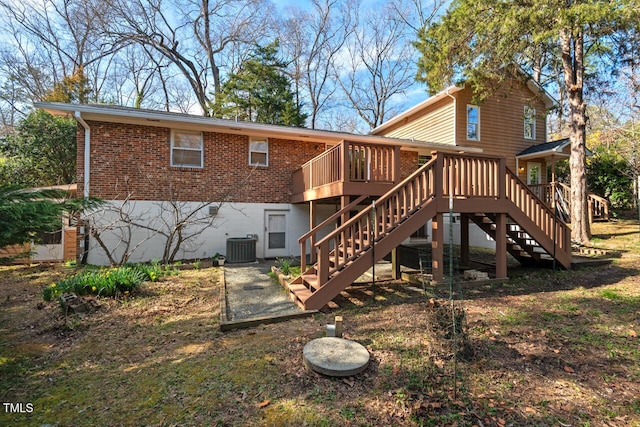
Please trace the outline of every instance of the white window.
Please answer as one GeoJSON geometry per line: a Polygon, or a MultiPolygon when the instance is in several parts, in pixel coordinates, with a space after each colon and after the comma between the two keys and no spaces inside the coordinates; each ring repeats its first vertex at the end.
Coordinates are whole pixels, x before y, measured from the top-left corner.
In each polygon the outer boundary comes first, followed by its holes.
{"type": "Polygon", "coordinates": [[[249,165],[254,166],[268,166],[268,156],[269,146],[268,139],[254,139],[252,138],[249,143],[249,165]]]}
{"type": "Polygon", "coordinates": [[[467,105],[467,140],[471,140],[480,141],[480,112],[478,106],[471,105],[467,105]]]}
{"type": "Polygon", "coordinates": [[[179,167],[198,168],[203,168],[203,136],[202,132],[187,131],[181,130],[171,130],[171,166],[179,167]]]}
{"type": "Polygon", "coordinates": [[[535,108],[527,106],[524,106],[524,138],[532,140],[536,138],[536,131],[535,112],[535,108]]]}

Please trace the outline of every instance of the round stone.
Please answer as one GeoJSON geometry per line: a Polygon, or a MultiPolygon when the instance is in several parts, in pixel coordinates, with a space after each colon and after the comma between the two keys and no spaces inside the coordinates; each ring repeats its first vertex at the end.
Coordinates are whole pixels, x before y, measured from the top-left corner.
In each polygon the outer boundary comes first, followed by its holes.
{"type": "Polygon", "coordinates": [[[370,357],[369,353],[366,348],[359,343],[341,338],[333,337],[322,337],[311,341],[304,346],[303,353],[304,364],[307,368],[319,373],[330,376],[341,377],[351,376],[359,373],[365,370],[368,365],[370,357]]]}

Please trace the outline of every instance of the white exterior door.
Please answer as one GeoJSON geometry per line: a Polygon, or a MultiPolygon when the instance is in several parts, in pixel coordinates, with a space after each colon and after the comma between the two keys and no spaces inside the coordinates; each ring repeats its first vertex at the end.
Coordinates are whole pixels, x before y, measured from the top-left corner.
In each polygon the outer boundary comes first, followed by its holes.
{"type": "Polygon", "coordinates": [[[527,185],[537,184],[541,184],[542,168],[540,163],[532,162],[527,162],[527,185]]]}
{"type": "Polygon", "coordinates": [[[287,225],[287,211],[265,211],[265,236],[264,240],[265,244],[264,257],[269,258],[289,256],[287,225]]]}

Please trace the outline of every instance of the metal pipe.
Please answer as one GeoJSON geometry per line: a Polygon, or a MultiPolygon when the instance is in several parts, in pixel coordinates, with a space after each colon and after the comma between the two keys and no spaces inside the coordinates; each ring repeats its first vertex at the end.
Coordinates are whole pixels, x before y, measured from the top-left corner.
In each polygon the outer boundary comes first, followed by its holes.
{"type": "Polygon", "coordinates": [[[79,111],[75,111],[74,116],[77,121],[84,129],[84,177],[83,194],[85,198],[88,198],[90,194],[89,188],[90,176],[90,128],[86,122],[81,116],[81,114],[79,111]]]}

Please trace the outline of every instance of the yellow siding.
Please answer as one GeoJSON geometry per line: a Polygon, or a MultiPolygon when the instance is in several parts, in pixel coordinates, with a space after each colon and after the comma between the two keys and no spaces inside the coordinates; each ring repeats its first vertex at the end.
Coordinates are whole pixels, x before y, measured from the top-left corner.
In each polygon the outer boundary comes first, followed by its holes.
{"type": "Polygon", "coordinates": [[[449,97],[436,103],[411,117],[407,117],[403,121],[389,129],[384,131],[383,136],[405,139],[412,139],[430,142],[448,144],[454,145],[453,134],[454,125],[453,102],[449,97]]]}
{"type": "Polygon", "coordinates": [[[546,142],[546,113],[544,103],[539,99],[524,85],[515,82],[510,86],[506,85],[489,98],[479,104],[480,110],[480,141],[471,141],[466,139],[466,106],[473,103],[471,91],[467,89],[456,93],[457,103],[458,122],[456,127],[457,145],[481,148],[487,154],[502,156],[507,158],[507,166],[515,172],[515,155],[532,145],[546,142]],[[524,106],[533,106],[536,110],[536,139],[524,139],[524,106]]]}

